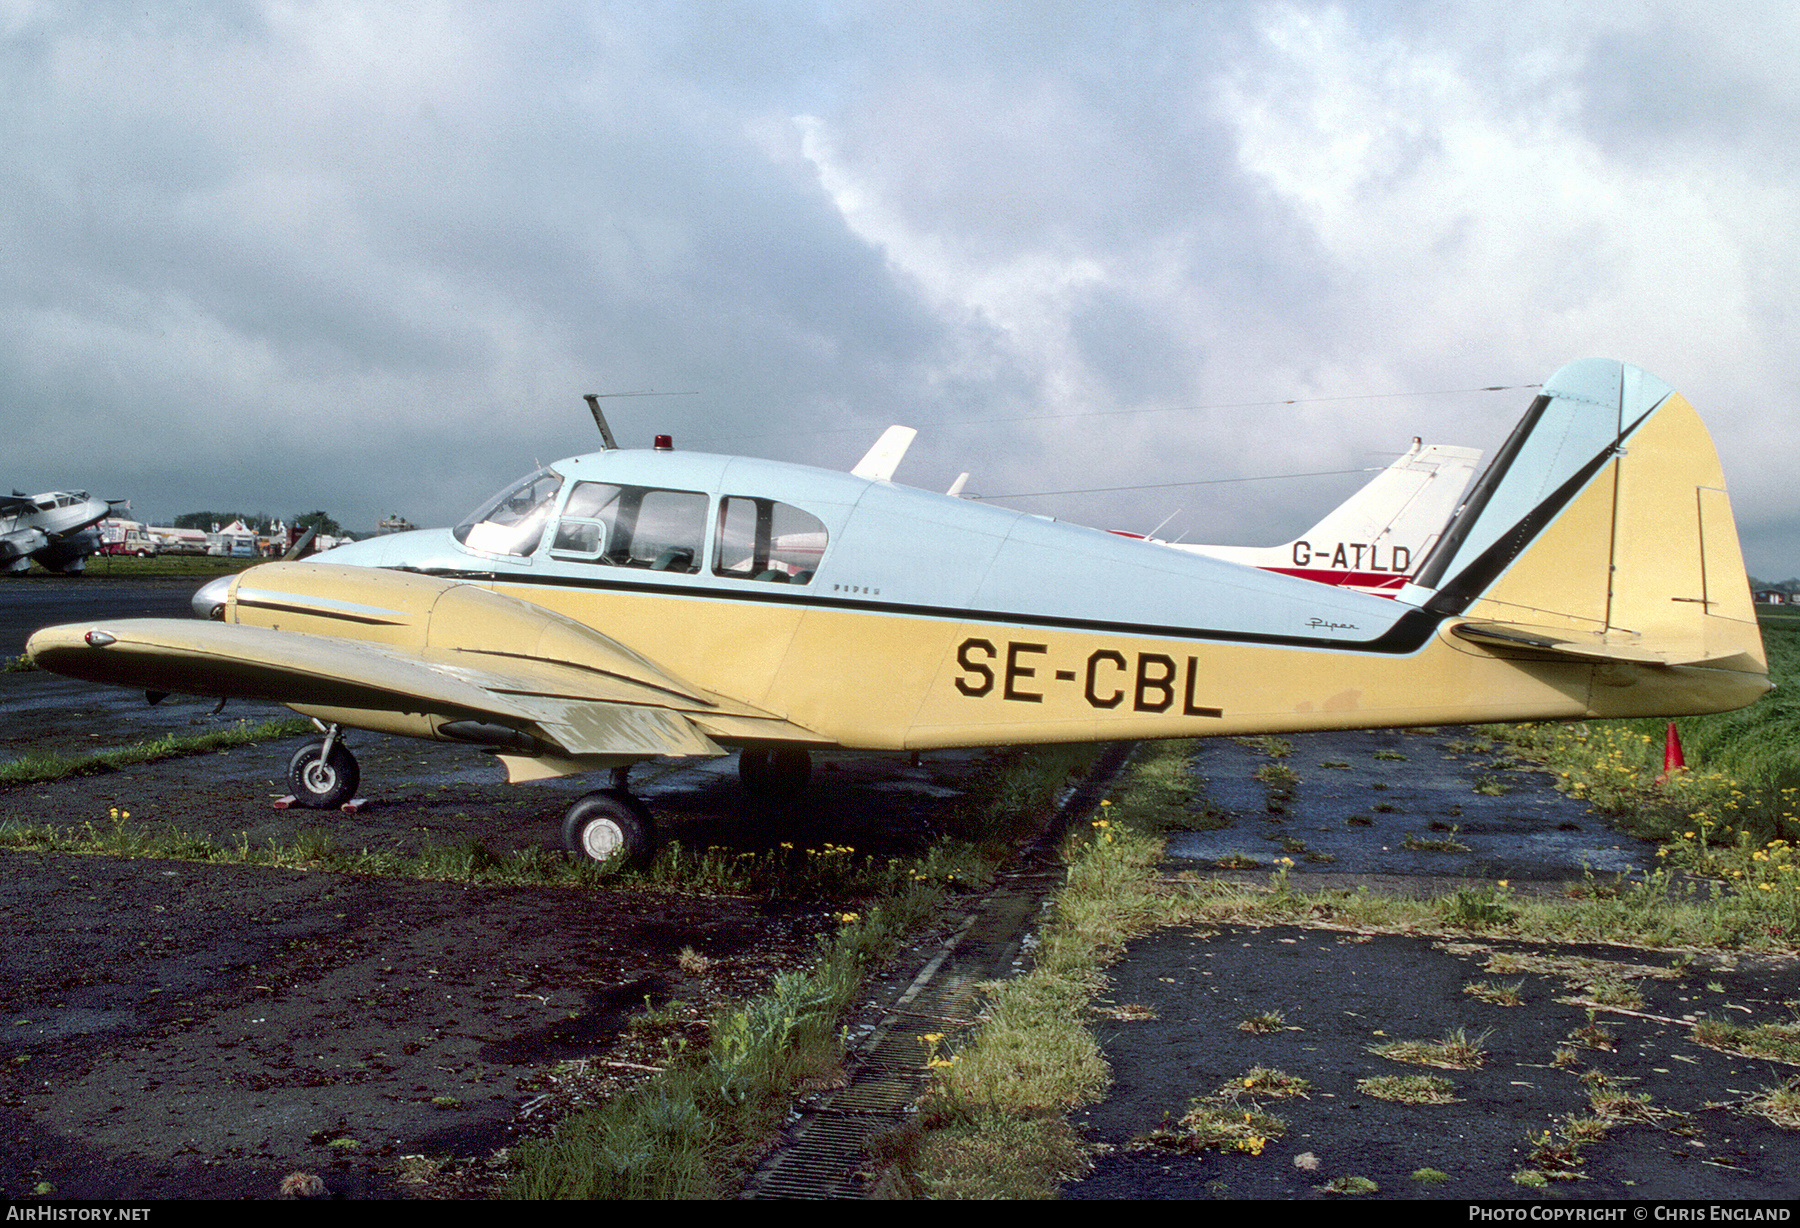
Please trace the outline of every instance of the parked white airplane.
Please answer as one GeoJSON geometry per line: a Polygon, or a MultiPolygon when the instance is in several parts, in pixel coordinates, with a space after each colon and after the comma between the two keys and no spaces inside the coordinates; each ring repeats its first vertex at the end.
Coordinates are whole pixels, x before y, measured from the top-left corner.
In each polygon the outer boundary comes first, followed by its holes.
{"type": "MultiPolygon", "coordinates": [[[[1377,595],[1395,596],[1428,554],[1456,510],[1481,458],[1481,450],[1447,445],[1425,445],[1416,437],[1407,451],[1301,537],[1282,546],[1248,547],[1167,542],[1153,537],[1140,538],[1159,545],[1377,595]]],[[[1123,536],[1141,536],[1113,530],[1123,536]]]]}
{"type": "Polygon", "coordinates": [[[516,781],[613,769],[615,788],[586,794],[564,816],[564,842],[587,857],[641,856],[651,844],[649,812],[624,789],[623,769],[654,756],[710,756],[741,748],[740,774],[752,787],[802,783],[813,747],[891,750],[1710,712],[1743,707],[1769,690],[1766,660],[1716,452],[1694,408],[1655,377],[1613,360],[1581,360],[1552,376],[1410,581],[1389,599],[852,474],[743,458],[617,448],[556,462],[504,490],[455,528],[368,539],[304,562],[264,564],[206,586],[194,604],[209,620],[100,620],[39,630],[26,650],[46,670],[149,691],[276,700],[324,724],[327,736],[294,755],[289,778],[301,799],[325,807],[352,797],[359,772],[340,731],[359,728],[489,747],[516,781]]]}
{"type": "Polygon", "coordinates": [[[47,492],[31,496],[15,490],[10,497],[0,495],[0,571],[25,572],[34,558],[47,569],[72,575],[83,571],[86,557],[98,551],[104,543],[97,524],[116,509],[129,510],[129,501],[108,501],[92,498],[85,492],[47,492]]]}

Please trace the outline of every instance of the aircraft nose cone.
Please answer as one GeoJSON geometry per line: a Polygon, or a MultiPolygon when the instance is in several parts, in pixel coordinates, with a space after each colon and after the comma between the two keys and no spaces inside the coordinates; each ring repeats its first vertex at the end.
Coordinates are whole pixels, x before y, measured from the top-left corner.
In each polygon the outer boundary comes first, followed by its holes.
{"type": "Polygon", "coordinates": [[[232,575],[219,576],[201,587],[189,601],[195,616],[204,619],[219,621],[223,619],[225,606],[228,596],[232,575]]]}

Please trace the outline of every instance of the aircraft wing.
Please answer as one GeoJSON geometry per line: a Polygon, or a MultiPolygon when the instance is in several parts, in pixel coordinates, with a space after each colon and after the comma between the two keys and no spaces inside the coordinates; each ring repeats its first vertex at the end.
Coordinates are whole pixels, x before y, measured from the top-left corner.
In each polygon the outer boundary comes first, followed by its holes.
{"type": "MultiPolygon", "coordinates": [[[[685,714],[669,706],[670,694],[621,677],[544,661],[442,649],[399,650],[371,642],[215,622],[147,619],[48,628],[33,635],[27,651],[44,669],[143,690],[270,700],[304,711],[355,712],[372,718],[350,722],[374,728],[390,727],[373,714],[428,722],[463,740],[500,742],[504,739],[456,734],[457,722],[469,722],[496,735],[515,734],[514,743],[561,757],[594,756],[718,755],[725,752],[685,714]]],[[[687,702],[703,708],[706,701],[693,697],[687,702]]]]}

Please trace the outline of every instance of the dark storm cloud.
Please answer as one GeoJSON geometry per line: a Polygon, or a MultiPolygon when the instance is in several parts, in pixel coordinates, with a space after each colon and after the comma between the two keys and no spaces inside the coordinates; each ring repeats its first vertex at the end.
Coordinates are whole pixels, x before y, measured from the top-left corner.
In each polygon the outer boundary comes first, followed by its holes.
{"type": "MultiPolygon", "coordinates": [[[[1791,19],[1660,5],[1642,14],[1597,6],[742,3],[570,4],[506,8],[448,3],[413,5],[14,6],[0,27],[0,95],[10,111],[0,182],[0,377],[13,483],[104,487],[166,514],[246,497],[280,512],[323,506],[355,525],[392,511],[443,522],[535,463],[593,446],[581,392],[651,389],[696,395],[611,402],[621,433],[848,466],[890,420],[926,427],[901,478],[939,488],[965,468],[989,491],[1142,484],[1375,465],[1414,435],[1491,445],[1529,396],[1315,400],[1533,381],[1586,352],[1639,360],[1685,388],[1715,427],[1750,538],[1771,551],[1796,499],[1772,458],[1791,451],[1789,290],[1793,237],[1791,19]]],[[[1034,503],[1032,509],[1145,528],[1177,506],[1213,538],[1270,541],[1338,494],[1278,484],[1034,503]]]]}

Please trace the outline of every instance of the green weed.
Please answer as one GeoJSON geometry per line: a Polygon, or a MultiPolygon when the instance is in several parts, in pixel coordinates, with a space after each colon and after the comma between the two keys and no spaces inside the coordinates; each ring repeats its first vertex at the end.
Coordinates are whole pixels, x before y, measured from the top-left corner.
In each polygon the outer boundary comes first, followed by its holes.
{"type": "Polygon", "coordinates": [[[1170,1122],[1133,1140],[1133,1150],[1157,1149],[1196,1153],[1211,1149],[1259,1156],[1269,1142],[1284,1135],[1288,1126],[1282,1119],[1253,1109],[1196,1101],[1180,1119],[1170,1122]]]}
{"type": "Polygon", "coordinates": [[[1398,1103],[1421,1105],[1441,1105],[1455,1103],[1454,1086],[1449,1080],[1438,1076],[1422,1075],[1380,1076],[1358,1080],[1357,1087],[1360,1092],[1375,1098],[1398,1103]]]}
{"type": "Polygon", "coordinates": [[[1506,1007],[1523,1006],[1524,1000],[1520,992],[1525,980],[1521,978],[1509,985],[1493,981],[1473,983],[1464,986],[1464,993],[1488,1004],[1506,1007]]]}
{"type": "Polygon", "coordinates": [[[1393,1061],[1459,1070],[1478,1068],[1485,1058],[1481,1045],[1487,1034],[1480,1035],[1471,1040],[1461,1028],[1446,1033],[1440,1041],[1398,1041],[1369,1046],[1370,1052],[1393,1061]]]}

